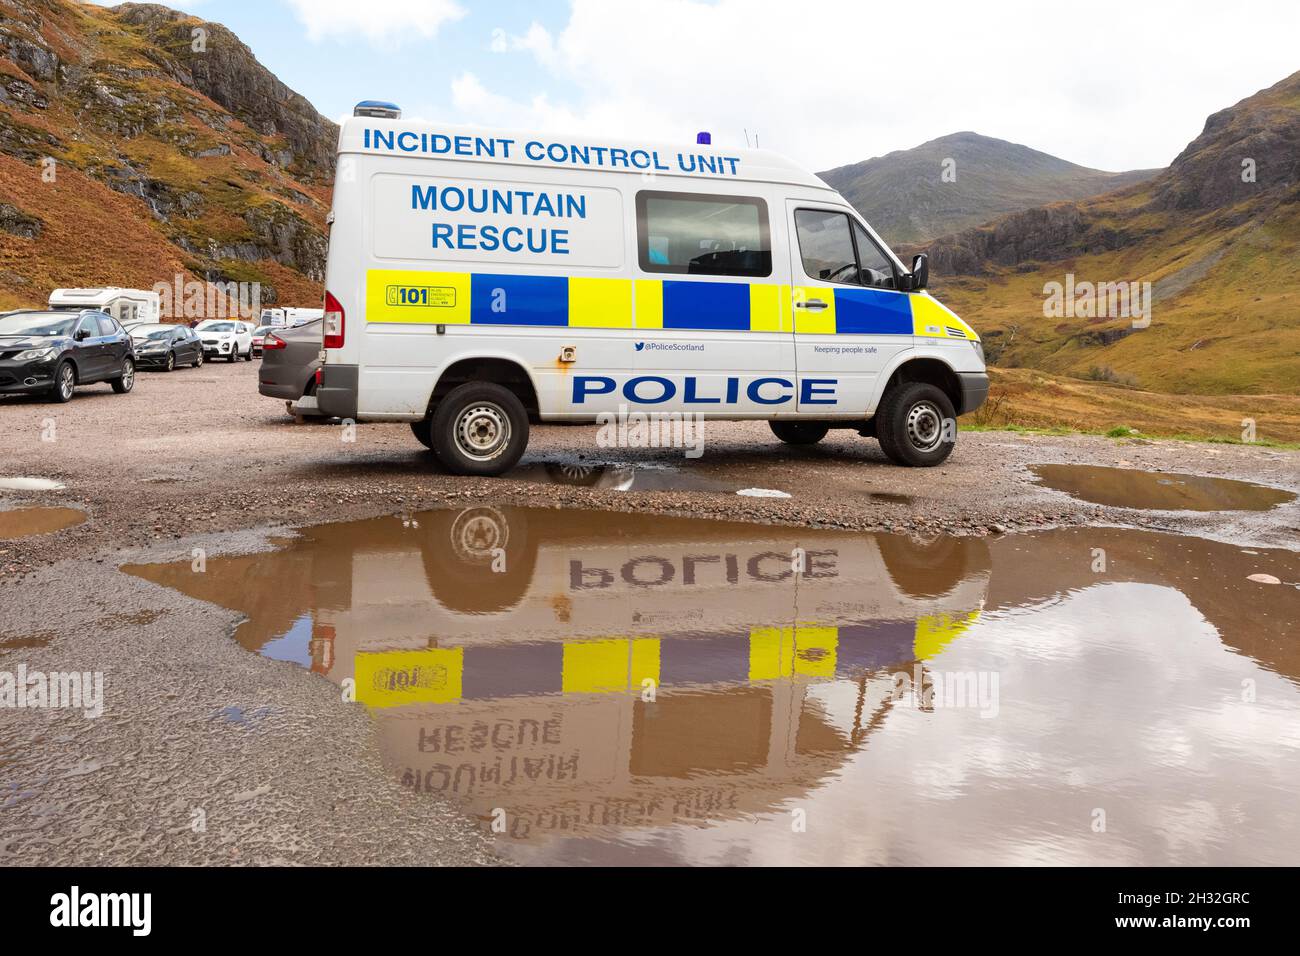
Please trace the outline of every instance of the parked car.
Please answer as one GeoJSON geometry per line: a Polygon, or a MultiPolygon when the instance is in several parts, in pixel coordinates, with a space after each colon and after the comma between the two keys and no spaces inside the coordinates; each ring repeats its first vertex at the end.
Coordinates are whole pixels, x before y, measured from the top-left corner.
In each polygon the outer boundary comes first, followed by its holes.
{"type": "Polygon", "coordinates": [[[261,356],[263,352],[263,346],[264,340],[267,334],[275,330],[278,326],[266,325],[262,325],[255,329],[252,336],[252,348],[254,356],[261,356]]]}
{"type": "Polygon", "coordinates": [[[161,368],[170,373],[179,364],[188,364],[196,368],[202,365],[205,357],[203,343],[197,334],[187,327],[170,324],[133,325],[128,331],[133,342],[137,368],[161,368]]]}
{"type": "Polygon", "coordinates": [[[130,393],[134,383],[135,367],[131,338],[114,318],[103,312],[37,311],[16,311],[0,318],[0,393],[46,394],[56,402],[70,402],[76,386],[107,381],[118,394],[130,393]]]}
{"type": "Polygon", "coordinates": [[[225,357],[228,362],[235,362],[241,357],[251,361],[253,356],[252,349],[252,326],[248,323],[235,320],[206,320],[198,325],[195,329],[202,341],[207,358],[225,357]]]}
{"type": "Polygon", "coordinates": [[[323,319],[317,319],[295,328],[278,328],[266,335],[263,345],[263,359],[259,376],[259,393],[284,400],[291,414],[313,415],[317,413],[315,398],[316,376],[323,344],[323,319]]]}

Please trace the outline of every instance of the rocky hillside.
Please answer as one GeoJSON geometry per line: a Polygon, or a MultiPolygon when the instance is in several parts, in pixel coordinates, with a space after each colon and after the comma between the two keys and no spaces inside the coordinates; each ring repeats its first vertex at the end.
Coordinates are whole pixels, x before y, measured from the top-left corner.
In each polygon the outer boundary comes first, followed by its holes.
{"type": "Polygon", "coordinates": [[[228,29],[154,4],[126,4],[109,9],[72,0],[0,0],[0,308],[43,303],[51,287],[116,285],[145,288],[182,278],[260,283],[263,304],[312,305],[320,301],[326,246],[325,229],[337,128],[257,62],[250,50],[228,29]]]}
{"type": "Polygon", "coordinates": [[[820,177],[846,197],[891,244],[916,243],[990,221],[1009,213],[1063,200],[1080,199],[1104,193],[1153,177],[1155,170],[1114,173],[1087,168],[1024,146],[970,132],[959,132],[914,147],[821,173],[820,177]]]}
{"type": "Polygon", "coordinates": [[[1002,365],[1026,367],[1166,391],[1223,394],[1300,393],[1300,77],[1299,73],[1208,118],[1203,131],[1156,178],[1104,196],[1025,210],[929,243],[935,290],[985,333],[989,350],[1002,365]],[[1130,321],[1113,317],[1044,315],[1045,285],[1065,282],[1068,273],[1078,282],[1151,282],[1153,295],[1150,327],[1135,329],[1130,321]]]}

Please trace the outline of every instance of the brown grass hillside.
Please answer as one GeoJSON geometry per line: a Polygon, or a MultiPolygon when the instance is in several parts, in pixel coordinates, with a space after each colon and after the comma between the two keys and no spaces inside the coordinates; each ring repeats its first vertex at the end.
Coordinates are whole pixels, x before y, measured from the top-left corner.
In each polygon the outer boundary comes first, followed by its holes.
{"type": "Polygon", "coordinates": [[[109,9],[65,0],[0,0],[0,308],[42,304],[53,286],[116,285],[147,288],[176,279],[261,282],[263,304],[316,305],[321,299],[335,127],[261,66],[246,47],[226,28],[155,5],[127,4],[109,9]],[[54,159],[55,181],[48,182],[46,157],[54,159]],[[195,29],[204,31],[200,50],[195,50],[195,29]]]}
{"type": "Polygon", "coordinates": [[[1032,209],[937,241],[931,246],[936,293],[982,332],[990,358],[1002,367],[1039,369],[1057,376],[1120,383],[1160,393],[1261,396],[1300,393],[1300,73],[1209,118],[1204,131],[1156,179],[1102,197],[1032,209]],[[1067,273],[1091,282],[1150,281],[1154,292],[1150,328],[1136,330],[1123,318],[1045,317],[1045,284],[1064,281],[1067,273]],[[1242,181],[1244,159],[1255,163],[1256,181],[1242,181]]]}

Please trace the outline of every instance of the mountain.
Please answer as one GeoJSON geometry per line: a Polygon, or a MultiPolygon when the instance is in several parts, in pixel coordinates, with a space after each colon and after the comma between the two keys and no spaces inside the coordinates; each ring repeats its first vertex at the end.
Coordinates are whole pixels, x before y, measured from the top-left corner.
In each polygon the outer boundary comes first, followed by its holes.
{"type": "Polygon", "coordinates": [[[226,28],[155,4],[125,4],[110,9],[71,0],[0,0],[0,308],[42,304],[53,287],[113,285],[148,288],[177,278],[261,283],[262,304],[313,305],[321,300],[336,127],[262,66],[244,44],[226,28]]]}
{"type": "Polygon", "coordinates": [[[1157,171],[1107,172],[1080,166],[1030,148],[971,132],[959,132],[904,150],[818,174],[858,209],[889,244],[916,243],[990,221],[1005,214],[1063,200],[1080,199],[1108,192],[1153,177],[1157,171]]]}
{"type": "MultiPolygon", "coordinates": [[[[1157,177],[1104,196],[1013,213],[994,222],[929,242],[934,290],[984,334],[987,351],[997,363],[1175,393],[1228,394],[1300,393],[1300,72],[1208,118],[1203,131],[1157,177]],[[1051,283],[1065,284],[1151,282],[1151,324],[1143,329],[1123,317],[1050,315],[1043,306],[1051,283]]],[[[1270,403],[1261,401],[1257,417],[1267,417],[1270,403]]]]}

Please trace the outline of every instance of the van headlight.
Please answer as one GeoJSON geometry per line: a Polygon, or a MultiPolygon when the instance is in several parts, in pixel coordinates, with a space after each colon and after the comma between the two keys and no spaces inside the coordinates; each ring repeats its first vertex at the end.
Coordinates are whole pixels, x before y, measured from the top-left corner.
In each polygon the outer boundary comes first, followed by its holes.
{"type": "Polygon", "coordinates": [[[981,364],[986,364],[984,349],[980,340],[969,340],[981,364]]]}
{"type": "Polygon", "coordinates": [[[56,350],[52,347],[44,347],[46,348],[31,349],[20,353],[14,357],[14,361],[36,361],[51,357],[56,350]]]}

